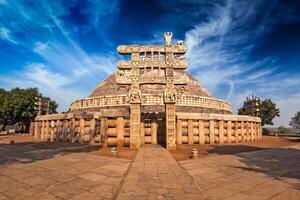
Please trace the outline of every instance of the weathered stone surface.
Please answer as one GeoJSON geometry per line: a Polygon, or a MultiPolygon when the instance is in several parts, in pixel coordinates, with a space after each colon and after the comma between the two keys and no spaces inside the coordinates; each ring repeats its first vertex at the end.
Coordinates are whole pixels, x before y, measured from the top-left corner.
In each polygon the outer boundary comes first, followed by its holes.
{"type": "Polygon", "coordinates": [[[189,199],[193,193],[195,199],[204,199],[203,194],[199,188],[196,185],[193,179],[178,164],[165,149],[157,145],[145,145],[140,148],[136,157],[130,168],[117,197],[117,199],[189,199]]]}
{"type": "Polygon", "coordinates": [[[292,147],[251,152],[232,155],[211,157],[203,159],[181,161],[180,164],[193,178],[198,186],[204,191],[205,196],[209,199],[226,199],[230,200],[241,199],[279,199],[283,200],[288,199],[295,200],[299,199],[300,195],[299,189],[300,183],[299,175],[300,173],[300,163],[298,158],[300,155],[299,149],[300,144],[292,147]],[[288,154],[289,159],[285,159],[288,154]]]}

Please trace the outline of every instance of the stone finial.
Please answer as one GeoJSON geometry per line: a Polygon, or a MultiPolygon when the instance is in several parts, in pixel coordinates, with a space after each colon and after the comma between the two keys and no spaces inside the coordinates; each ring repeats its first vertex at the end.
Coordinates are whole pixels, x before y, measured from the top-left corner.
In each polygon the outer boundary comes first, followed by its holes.
{"type": "Polygon", "coordinates": [[[172,32],[167,32],[165,33],[164,33],[166,44],[167,45],[171,45],[172,43],[172,32]]]}

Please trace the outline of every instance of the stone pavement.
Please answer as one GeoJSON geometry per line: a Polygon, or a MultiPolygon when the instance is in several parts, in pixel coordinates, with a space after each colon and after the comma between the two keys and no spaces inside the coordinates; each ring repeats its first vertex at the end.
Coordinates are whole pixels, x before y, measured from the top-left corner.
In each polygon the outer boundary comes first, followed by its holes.
{"type": "Polygon", "coordinates": [[[300,200],[300,144],[286,148],[280,148],[258,151],[229,155],[210,157],[202,159],[181,161],[180,163],[194,179],[199,187],[205,192],[205,198],[212,199],[253,200],[273,199],[290,200],[300,200]]]}
{"type": "Polygon", "coordinates": [[[168,151],[158,145],[145,145],[139,149],[138,153],[129,170],[117,197],[118,200],[125,199],[136,199],[138,200],[145,199],[203,199],[203,194],[197,186],[189,174],[176,162],[168,151]]]}
{"type": "Polygon", "coordinates": [[[61,146],[62,149],[42,148],[36,148],[24,145],[6,145],[2,144],[0,147],[0,200],[11,199],[35,199],[39,200],[66,199],[86,199],[90,200],[111,199],[116,192],[131,162],[130,160],[89,154],[86,150],[79,146],[75,147],[80,153],[73,152],[72,147],[61,146]]]}
{"type": "Polygon", "coordinates": [[[157,145],[146,145],[141,148],[133,162],[130,160],[97,155],[97,149],[91,146],[44,143],[40,144],[32,143],[32,145],[22,144],[9,145],[0,143],[0,200],[9,199],[39,199],[43,200],[52,199],[87,199],[91,200],[106,199],[207,199],[215,200],[220,199],[252,199],[267,199],[296,200],[300,199],[300,144],[285,148],[279,148],[241,153],[232,155],[222,155],[192,160],[176,162],[167,150],[157,145]]]}

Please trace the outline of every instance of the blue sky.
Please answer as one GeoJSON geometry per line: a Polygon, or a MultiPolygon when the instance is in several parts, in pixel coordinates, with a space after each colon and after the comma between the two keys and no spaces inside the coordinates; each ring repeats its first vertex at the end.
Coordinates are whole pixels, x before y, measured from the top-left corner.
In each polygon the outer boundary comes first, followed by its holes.
{"type": "Polygon", "coordinates": [[[270,98],[278,104],[281,112],[281,117],[275,119],[275,125],[287,125],[290,119],[300,107],[300,1],[272,1],[250,0],[241,1],[227,0],[213,1],[184,0],[156,1],[74,0],[49,1],[37,0],[20,1],[16,0],[0,0],[0,87],[7,89],[14,87],[38,87],[42,93],[55,99],[59,104],[60,111],[66,110],[72,101],[85,97],[95,88],[98,83],[115,70],[117,60],[122,59],[115,50],[118,44],[163,44],[163,33],[167,31],[173,32],[174,40],[184,40],[189,49],[186,56],[189,62],[188,70],[206,86],[215,97],[230,101],[233,105],[234,111],[241,106],[246,96],[254,94],[262,98],[270,98]]]}

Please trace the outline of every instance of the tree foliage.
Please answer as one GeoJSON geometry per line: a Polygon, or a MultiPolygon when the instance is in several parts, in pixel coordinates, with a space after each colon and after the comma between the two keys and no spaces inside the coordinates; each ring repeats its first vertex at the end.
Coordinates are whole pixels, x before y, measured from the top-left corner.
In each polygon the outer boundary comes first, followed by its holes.
{"type": "MultiPolygon", "coordinates": [[[[0,88],[0,124],[4,127],[7,125],[13,125],[19,123],[26,126],[28,130],[30,122],[32,122],[36,115],[35,108],[35,97],[40,95],[37,88],[30,88],[24,89],[18,88],[14,88],[9,91],[5,91],[5,90],[0,88]]],[[[57,104],[54,100],[50,100],[50,113],[56,113],[57,104]]]]}
{"type": "Polygon", "coordinates": [[[298,111],[295,115],[295,116],[291,118],[291,120],[289,124],[291,126],[295,129],[300,130],[300,111],[298,111]]]}
{"type": "MultiPolygon", "coordinates": [[[[280,114],[279,108],[277,108],[275,103],[273,103],[271,99],[266,99],[262,101],[261,100],[258,106],[259,110],[258,112],[258,116],[262,119],[262,125],[273,125],[273,121],[272,121],[275,117],[279,117],[280,116],[279,112],[280,114]]],[[[243,107],[239,108],[238,110],[238,114],[242,115],[246,115],[246,101],[244,101],[243,107]]]]}

